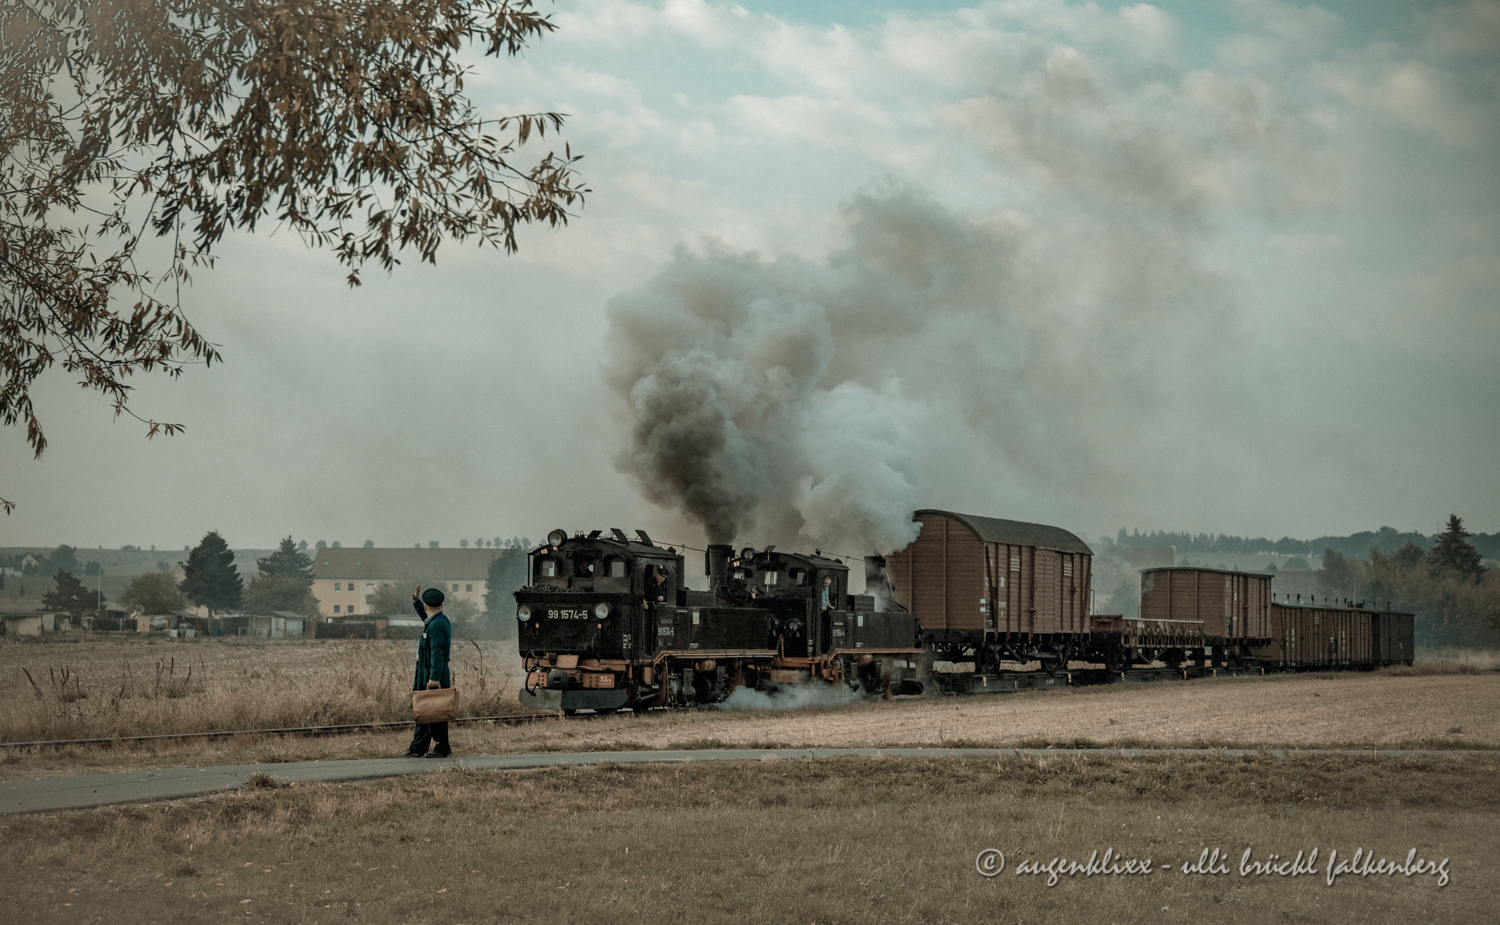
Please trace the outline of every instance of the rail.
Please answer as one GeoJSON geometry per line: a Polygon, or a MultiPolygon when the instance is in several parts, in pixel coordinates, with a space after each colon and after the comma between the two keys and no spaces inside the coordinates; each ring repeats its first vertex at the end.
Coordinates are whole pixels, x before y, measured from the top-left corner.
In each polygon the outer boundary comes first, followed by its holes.
{"type": "MultiPolygon", "coordinates": [[[[77,746],[112,746],[118,744],[152,741],[225,738],[241,735],[308,735],[348,733],[362,731],[411,727],[412,721],[383,721],[370,723],[217,731],[71,739],[65,740],[42,740],[26,742],[0,742],[0,749],[11,749],[77,746]]],[[[541,720],[565,718],[550,712],[534,714],[515,714],[481,717],[462,717],[449,722],[458,724],[488,722],[504,725],[519,725],[541,720]]]]}

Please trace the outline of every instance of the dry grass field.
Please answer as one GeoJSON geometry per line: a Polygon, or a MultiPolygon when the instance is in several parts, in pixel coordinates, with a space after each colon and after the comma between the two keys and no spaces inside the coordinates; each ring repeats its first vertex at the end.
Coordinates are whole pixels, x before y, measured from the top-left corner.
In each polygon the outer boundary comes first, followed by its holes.
{"type": "MultiPolygon", "coordinates": [[[[1472,750],[1454,757],[1200,756],[959,759],[843,759],[481,772],[460,765],[406,778],[345,784],[284,784],[265,774],[244,790],[177,802],[0,819],[0,902],[29,922],[549,922],[1163,922],[1490,922],[1496,897],[1489,861],[1500,849],[1500,761],[1477,750],[1500,748],[1500,676],[1474,660],[1451,659],[1399,671],[1205,680],[962,698],[926,698],[791,711],[699,711],[454,729],[458,754],[731,746],[1200,745],[1406,747],[1472,750]],[[1325,885],[1327,854],[1365,849],[1390,860],[1449,858],[1449,877],[1345,877],[1325,885]],[[1022,862],[1079,861],[1105,849],[1154,863],[1151,875],[1048,878],[1015,873],[1022,862]],[[1288,855],[1320,849],[1316,875],[1240,877],[1240,852],[1288,855]],[[1179,868],[1208,848],[1228,856],[1229,873],[1185,874],[1179,868]],[[974,870],[982,848],[1003,850],[1007,868],[991,880],[974,870]]],[[[31,705],[5,727],[12,742],[20,731],[103,728],[172,731],[404,717],[410,643],[106,643],[0,645],[0,694],[31,705]],[[66,667],[75,697],[54,679],[66,667]]],[[[134,768],[388,756],[404,747],[406,731],[313,737],[256,735],[61,749],[0,748],[0,780],[134,768]]],[[[514,656],[490,646],[458,658],[462,688],[484,687],[492,710],[515,710],[514,656]]]]}
{"type": "MultiPolygon", "coordinates": [[[[619,716],[581,721],[546,720],[519,726],[461,725],[452,733],[459,754],[711,747],[1028,746],[1156,746],[1500,748],[1500,674],[1452,661],[1381,672],[1209,679],[956,698],[937,697],[789,711],[727,712],[715,710],[619,716]]],[[[201,662],[206,689],[180,697],[138,697],[127,705],[162,731],[256,727],[256,719],[270,717],[263,725],[301,725],[311,717],[409,719],[405,687],[412,642],[208,643],[121,648],[114,641],[72,645],[0,645],[0,694],[39,713],[104,708],[96,723],[109,720],[109,700],[91,692],[111,689],[127,664],[135,675],[164,652],[201,662]],[[54,696],[35,697],[18,668],[23,665],[33,673],[71,664],[88,699],[69,703],[54,696]]],[[[395,756],[410,736],[401,731],[331,736],[245,736],[208,740],[166,740],[108,748],[0,749],[0,780],[137,768],[395,756]]],[[[468,713],[474,713],[473,694],[483,673],[491,711],[516,713],[514,655],[489,643],[478,654],[455,657],[468,713]]],[[[12,724],[3,738],[23,740],[12,724]]]]}
{"type": "MultiPolygon", "coordinates": [[[[0,743],[30,741],[290,727],[409,719],[415,641],[333,640],[189,640],[66,637],[45,641],[0,640],[0,696],[8,707],[0,719],[0,743]]],[[[453,675],[478,716],[522,712],[516,698],[517,657],[513,646],[471,642],[454,645],[453,675]]]]}
{"type": "Polygon", "coordinates": [[[953,760],[846,759],[673,766],[608,766],[511,773],[446,770],[391,781],[281,786],[268,776],[257,787],[202,800],[0,820],[0,903],[29,923],[180,923],[214,921],[409,923],[860,923],[1362,922],[1461,923],[1494,921],[1493,859],[1500,851],[1500,769],[1491,757],[1383,759],[1338,757],[1125,759],[1107,754],[1089,758],[953,760]],[[1423,860],[1448,861],[1446,886],[1435,876],[1343,876],[1330,888],[1323,877],[1330,848],[1346,858],[1360,847],[1399,862],[1414,848],[1423,860]],[[1079,860],[1106,849],[1153,864],[1152,874],[1061,878],[1016,874],[1020,863],[1079,860]],[[1297,877],[1239,875],[1237,864],[1246,847],[1259,859],[1319,849],[1317,872],[1297,877]],[[1229,873],[1185,874],[1179,868],[1207,849],[1227,854],[1229,873]],[[975,856],[985,847],[1005,852],[1006,868],[991,880],[975,871],[975,856]]]}

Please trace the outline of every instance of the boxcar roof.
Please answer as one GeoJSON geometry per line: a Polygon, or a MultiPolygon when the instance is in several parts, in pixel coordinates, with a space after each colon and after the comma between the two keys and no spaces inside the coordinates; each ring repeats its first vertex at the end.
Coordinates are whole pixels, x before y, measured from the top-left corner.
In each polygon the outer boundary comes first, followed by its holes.
{"type": "Polygon", "coordinates": [[[1012,545],[1029,546],[1065,552],[1093,555],[1090,547],[1075,535],[1059,527],[930,509],[916,511],[916,514],[938,514],[954,518],[969,527],[982,541],[1012,545]]]}
{"type": "Polygon", "coordinates": [[[1315,604],[1308,601],[1272,601],[1270,606],[1288,609],[1310,609],[1322,611],[1343,611],[1369,614],[1414,616],[1414,612],[1397,611],[1372,605],[1368,606],[1328,604],[1315,604]]]}
{"type": "Polygon", "coordinates": [[[1207,572],[1234,575],[1240,575],[1257,578],[1272,578],[1278,573],[1254,571],[1248,571],[1236,569],[1224,569],[1194,566],[1166,566],[1139,569],[1143,574],[1149,572],[1207,572]]]}

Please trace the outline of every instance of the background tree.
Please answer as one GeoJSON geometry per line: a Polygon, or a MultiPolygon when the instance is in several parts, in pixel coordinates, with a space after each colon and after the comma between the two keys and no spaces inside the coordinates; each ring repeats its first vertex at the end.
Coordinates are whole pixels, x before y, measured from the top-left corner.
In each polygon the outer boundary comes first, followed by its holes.
{"type": "Polygon", "coordinates": [[[1485,571],[1479,551],[1465,539],[1470,535],[1463,527],[1463,520],[1453,513],[1449,518],[1446,530],[1435,538],[1433,547],[1427,555],[1428,565],[1435,573],[1452,573],[1468,579],[1477,581],[1485,571]]]}
{"type": "Polygon", "coordinates": [[[282,577],[295,579],[310,587],[313,582],[312,559],[300,551],[290,536],[286,536],[280,543],[278,549],[268,556],[257,560],[257,567],[261,576],[272,577],[282,577]]]}
{"type": "Polygon", "coordinates": [[[1383,554],[1378,547],[1372,548],[1367,571],[1369,583],[1367,601],[1416,614],[1415,629],[1418,648],[1490,646],[1493,638],[1487,627],[1487,619],[1500,605],[1500,572],[1486,571],[1476,580],[1457,571],[1431,568],[1430,555],[1411,542],[1390,555],[1383,554]]]}
{"type": "Polygon", "coordinates": [[[412,589],[418,582],[401,583],[383,582],[371,593],[365,599],[371,613],[383,615],[401,615],[414,614],[411,597],[412,589]]]}
{"type": "Polygon", "coordinates": [[[65,612],[77,615],[96,612],[99,605],[99,599],[96,591],[85,587],[80,579],[65,571],[58,571],[54,577],[56,589],[44,595],[42,601],[43,610],[65,612]]]}
{"type": "Polygon", "coordinates": [[[480,612],[478,605],[468,599],[450,595],[445,601],[443,609],[454,626],[463,625],[468,626],[474,623],[479,616],[480,612]]]}
{"type": "Polygon", "coordinates": [[[211,613],[239,606],[242,600],[243,585],[234,562],[234,554],[217,531],[210,531],[192,551],[183,567],[185,576],[179,587],[194,603],[208,607],[211,613]]]}
{"type": "Polygon", "coordinates": [[[315,618],[320,615],[318,599],[312,594],[308,584],[296,576],[262,574],[255,577],[245,584],[243,592],[243,608],[253,613],[266,614],[275,611],[288,611],[315,618]]]}
{"type": "MultiPolygon", "coordinates": [[[[0,331],[0,422],[25,425],[29,444],[39,456],[47,442],[29,392],[34,379],[57,362],[107,399],[118,413],[130,414],[128,377],[140,371],[179,375],[187,362],[217,362],[219,352],[187,322],[176,294],[192,268],[212,265],[211,249],[229,231],[285,226],[313,246],[330,246],[355,286],[366,260],[390,270],[407,247],[431,263],[442,241],[472,239],[513,252],[518,223],[566,224],[569,207],[583,199],[570,150],[527,164],[515,162],[517,147],[562,125],[562,115],[536,112],[486,120],[463,94],[465,45],[510,56],[555,27],[526,0],[341,0],[269,0],[249,5],[203,0],[94,0],[87,4],[6,1],[0,60],[0,286],[7,322],[0,331]],[[158,267],[140,244],[148,235],[169,239],[158,267]]],[[[181,425],[143,419],[149,435],[177,432],[181,425]]]]}
{"type": "Polygon", "coordinates": [[[73,572],[77,570],[80,564],[76,556],[76,550],[72,547],[64,544],[58,546],[48,558],[48,564],[52,569],[73,572]]]}
{"type": "Polygon", "coordinates": [[[1357,557],[1350,557],[1332,548],[1326,548],[1322,560],[1322,568],[1317,575],[1319,587],[1328,592],[1355,599],[1359,599],[1361,592],[1368,589],[1367,563],[1357,557]]]}
{"type": "Polygon", "coordinates": [[[486,620],[494,632],[503,637],[514,636],[516,631],[514,591],[526,585],[528,581],[526,551],[519,547],[508,547],[500,550],[494,559],[489,562],[484,600],[486,620]]]}
{"type": "MultiPolygon", "coordinates": [[[[397,582],[385,582],[378,586],[375,591],[365,597],[370,613],[388,616],[415,617],[411,596],[414,586],[446,588],[445,582],[415,581],[403,581],[397,582]]],[[[451,594],[446,597],[443,610],[454,624],[474,622],[480,613],[479,607],[469,600],[451,594]]]]}
{"type": "Polygon", "coordinates": [[[119,604],[129,612],[150,615],[185,609],[188,605],[188,601],[171,574],[163,570],[145,573],[132,580],[118,600],[119,604]]]}
{"type": "Polygon", "coordinates": [[[368,540],[364,541],[363,548],[369,549],[374,548],[374,544],[373,540],[366,539],[368,540]]]}

